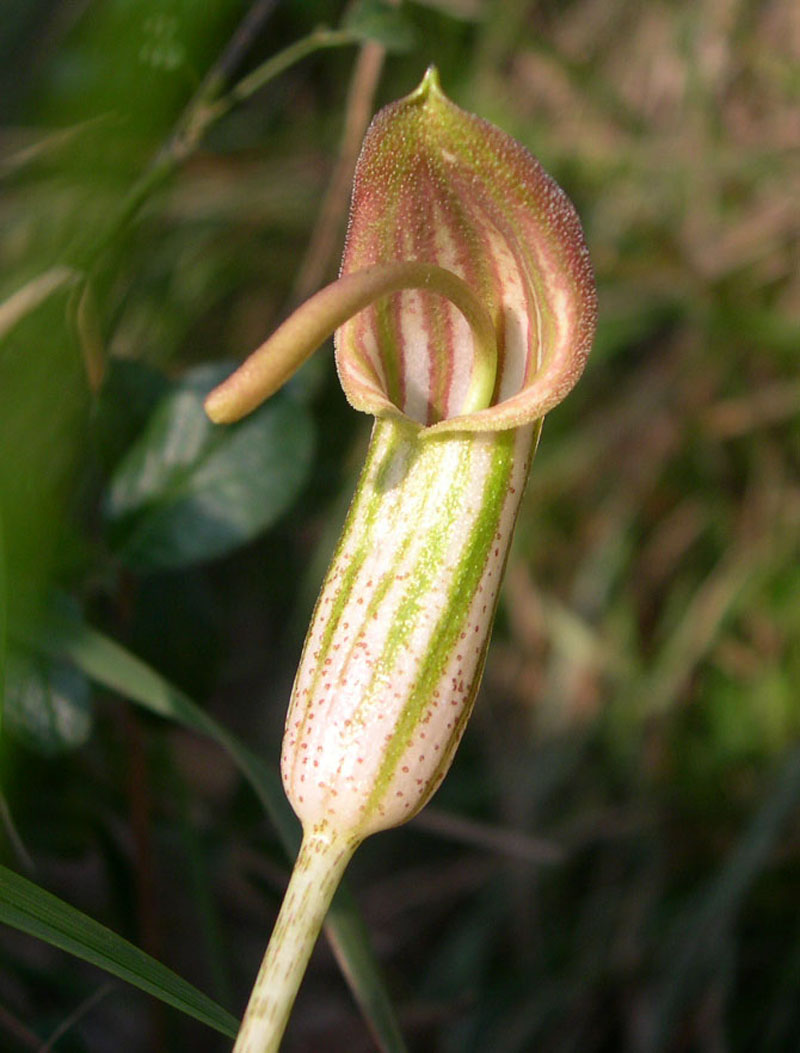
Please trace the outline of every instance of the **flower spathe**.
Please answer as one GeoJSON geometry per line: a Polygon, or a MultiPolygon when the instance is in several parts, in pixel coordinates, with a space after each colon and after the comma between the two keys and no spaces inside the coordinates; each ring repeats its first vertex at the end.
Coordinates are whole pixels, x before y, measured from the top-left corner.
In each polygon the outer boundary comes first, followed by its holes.
{"type": "Polygon", "coordinates": [[[569,200],[527,151],[502,131],[459,109],[442,94],[435,71],[429,70],[417,91],[379,112],[367,133],[356,173],[349,229],[340,278],[307,301],[206,402],[214,420],[235,420],[270,395],[334,329],[337,371],[350,404],[377,417],[362,475],[312,619],[291,697],[280,763],[285,790],[304,827],[303,846],[238,1039],[237,1053],[275,1051],[328,900],[352,852],[365,836],[408,819],[426,803],[446,773],[477,694],[509,546],[543,415],[564,398],[582,372],[596,325],[595,286],[579,221],[569,200]]]}
{"type": "Polygon", "coordinates": [[[368,130],[356,171],[349,229],[341,274],[346,275],[381,261],[418,260],[433,262],[463,277],[492,315],[498,342],[497,380],[489,405],[465,416],[460,403],[472,366],[472,344],[463,316],[428,293],[414,290],[375,304],[340,327],[336,336],[336,359],[342,387],[354,408],[379,416],[402,413],[429,427],[431,433],[461,430],[497,431],[536,421],[561,401],[581,376],[591,345],[596,321],[595,282],[579,220],[568,198],[532,155],[506,133],[457,107],[442,93],[435,70],[430,69],[416,92],[380,111],[368,130]]]}
{"type": "Polygon", "coordinates": [[[378,416],[405,416],[424,426],[424,435],[456,431],[499,431],[539,420],[568,394],[583,371],[595,331],[597,307],[594,278],[578,215],[568,198],[528,151],[503,131],[454,105],[441,91],[436,71],[430,68],[417,90],[378,113],[367,132],[356,171],[349,228],[340,279],[310,299],[209,398],[207,407],[212,420],[235,421],[274,392],[335,328],[337,373],[353,408],[378,416]],[[490,317],[496,341],[495,380],[482,408],[464,413],[464,399],[475,373],[474,321],[463,312],[465,295],[490,317]],[[371,277],[377,269],[406,268],[415,261],[441,273],[385,279],[383,293],[371,277]],[[466,287],[460,302],[446,303],[459,279],[466,287]],[[360,299],[356,291],[362,279],[365,289],[360,299]]]}
{"type": "Polygon", "coordinates": [[[360,483],[316,608],[295,683],[286,724],[281,770],[288,797],[305,825],[325,824],[361,837],[409,819],[425,804],[445,775],[475,699],[512,532],[531,457],[534,425],[496,435],[459,433],[422,443],[415,428],[401,421],[378,420],[360,483]]]}

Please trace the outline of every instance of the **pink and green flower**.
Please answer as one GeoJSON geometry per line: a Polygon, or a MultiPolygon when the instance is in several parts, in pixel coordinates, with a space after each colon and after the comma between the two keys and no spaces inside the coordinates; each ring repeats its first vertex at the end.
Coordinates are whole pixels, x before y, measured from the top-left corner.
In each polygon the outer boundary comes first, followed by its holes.
{"type": "Polygon", "coordinates": [[[238,419],[275,391],[335,329],[337,373],[351,405],[376,417],[366,464],[313,616],[290,701],[280,766],[286,792],[304,827],[303,846],[239,1036],[236,1053],[276,1051],[308,957],[341,873],[363,837],[411,818],[435,792],[450,764],[478,691],[508,551],[542,418],[568,394],[584,368],[595,328],[596,301],[593,275],[577,214],[565,195],[527,151],[503,132],[452,104],[431,69],[415,92],[378,113],[367,133],[356,172],[350,222],[340,278],[307,301],[206,402],[209,415],[220,422],[238,419]]]}

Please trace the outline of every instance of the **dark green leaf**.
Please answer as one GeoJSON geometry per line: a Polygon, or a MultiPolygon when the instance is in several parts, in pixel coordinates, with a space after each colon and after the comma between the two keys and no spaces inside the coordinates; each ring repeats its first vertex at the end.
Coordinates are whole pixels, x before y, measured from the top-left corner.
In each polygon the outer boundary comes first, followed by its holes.
{"type": "Polygon", "coordinates": [[[343,22],[343,28],[364,40],[373,40],[381,44],[389,51],[400,52],[412,50],[416,43],[416,35],[413,27],[400,7],[385,0],[358,0],[349,10],[343,22]]]}
{"type": "Polygon", "coordinates": [[[45,755],[53,755],[83,745],[89,736],[92,726],[90,685],[84,674],[70,663],[44,656],[32,656],[17,653],[10,656],[7,662],[5,712],[7,727],[31,748],[45,755]]]}
{"type": "Polygon", "coordinates": [[[312,422],[305,407],[281,393],[243,421],[230,427],[219,427],[208,421],[203,408],[204,397],[230,370],[229,366],[213,365],[193,370],[159,405],[142,433],[112,476],[106,506],[111,544],[127,565],[144,570],[178,567],[224,555],[260,533],[287,509],[306,480],[312,453],[312,422]]]}
{"type": "Polygon", "coordinates": [[[99,396],[93,420],[97,451],[106,470],[110,472],[140,435],[157,406],[168,394],[172,385],[166,376],[158,370],[139,361],[111,357],[109,361],[105,381],[99,396]]]}
{"type": "Polygon", "coordinates": [[[27,933],[107,971],[226,1035],[232,1037],[238,1030],[238,1020],[212,1000],[176,974],[112,931],[55,896],[5,867],[0,866],[0,922],[27,933]]]}

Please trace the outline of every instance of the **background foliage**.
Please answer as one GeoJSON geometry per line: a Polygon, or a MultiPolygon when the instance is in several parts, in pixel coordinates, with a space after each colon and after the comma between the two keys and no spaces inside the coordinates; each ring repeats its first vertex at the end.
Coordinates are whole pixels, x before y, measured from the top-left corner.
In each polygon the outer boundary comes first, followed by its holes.
{"type": "MultiPolygon", "coordinates": [[[[287,857],[255,794],[262,773],[189,726],[217,735],[204,713],[240,735],[274,770],[284,711],[308,616],[354,482],[369,423],[346,408],[327,354],[246,423],[219,433],[199,413],[202,394],[230,363],[255,348],[300,296],[334,275],[346,218],[348,167],[369,111],[414,88],[428,62],[438,64],[447,93],[525,142],[570,193],[584,221],[600,287],[600,331],[587,373],[573,396],[548,419],[525,503],[480,702],[451,775],[431,808],[407,827],[372,839],[357,854],[351,877],[411,1051],[789,1051],[800,1045],[800,926],[797,915],[800,778],[800,382],[797,377],[800,17],[794,1],[435,0],[397,5],[287,0],[248,8],[241,0],[6,0],[0,33],[0,662],[4,684],[0,861],[156,957],[235,1014],[241,1012],[287,879],[287,857]],[[345,29],[216,119],[207,119],[218,92],[321,25],[345,29]],[[205,713],[163,703],[158,673],[180,687],[205,713]],[[162,718],[131,707],[122,697],[148,702],[162,718]]],[[[224,1050],[227,1039],[43,942],[4,926],[0,951],[0,1047],[15,1050],[224,1050]]],[[[286,1041],[287,1051],[374,1049],[327,947],[319,947],[286,1041]]],[[[27,894],[0,873],[7,923],[19,905],[27,894]]]]}

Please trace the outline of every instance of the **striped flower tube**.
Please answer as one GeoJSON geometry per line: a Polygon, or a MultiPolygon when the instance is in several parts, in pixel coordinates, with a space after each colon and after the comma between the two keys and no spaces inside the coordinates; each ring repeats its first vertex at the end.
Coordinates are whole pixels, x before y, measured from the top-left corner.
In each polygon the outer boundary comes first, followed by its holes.
{"type": "Polygon", "coordinates": [[[415,92],[377,114],[366,136],[356,173],[349,231],[340,279],[308,300],[206,402],[212,420],[233,421],[269,397],[334,329],[339,377],[350,404],[376,417],[366,464],[309,629],[288,712],[281,763],[284,788],[304,828],[303,844],[235,1046],[236,1053],[277,1051],[299,983],[334,890],[354,850],[367,835],[410,819],[435,792],[450,764],[478,690],[513,529],[543,415],[564,398],[581,374],[593,335],[596,311],[594,282],[577,214],[563,193],[528,152],[498,129],[459,109],[444,96],[432,69],[415,92]]]}

